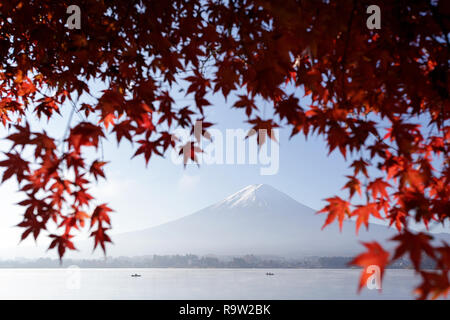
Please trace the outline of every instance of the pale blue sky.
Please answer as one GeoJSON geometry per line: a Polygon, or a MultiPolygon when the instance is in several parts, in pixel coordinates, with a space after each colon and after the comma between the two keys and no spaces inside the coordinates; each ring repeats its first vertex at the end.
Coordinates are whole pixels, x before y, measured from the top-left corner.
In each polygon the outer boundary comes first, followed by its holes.
{"type": "MultiPolygon", "coordinates": [[[[134,152],[129,143],[123,140],[118,148],[114,136],[110,136],[108,142],[103,145],[104,160],[111,161],[105,168],[108,179],[94,186],[92,191],[99,203],[107,202],[115,211],[112,216],[113,232],[117,233],[150,227],[190,214],[216,202],[250,184],[269,184],[309,207],[319,210],[325,204],[324,199],[336,195],[347,195],[341,188],[346,182],[345,176],[353,171],[347,167],[352,162],[346,162],[336,150],[328,156],[326,143],[322,137],[310,136],[306,142],[302,134],[290,138],[290,128],[280,128],[279,170],[277,174],[264,176],[260,174],[260,165],[208,165],[204,164],[199,167],[191,165],[184,169],[182,165],[177,165],[172,162],[168,153],[165,160],[159,157],[153,157],[147,167],[142,156],[130,159],[134,152]]],[[[1,187],[0,200],[2,204],[2,211],[0,215],[0,247],[16,245],[20,236],[20,229],[11,227],[20,221],[21,209],[13,204],[21,200],[21,195],[14,191],[15,183],[9,182],[1,187]]],[[[242,128],[246,130],[250,128],[243,110],[231,109],[233,99],[226,101],[219,93],[209,100],[214,105],[206,109],[207,121],[218,124],[213,128],[221,130],[242,128]]],[[[70,108],[66,108],[62,115],[49,123],[32,121],[32,126],[44,128],[55,137],[63,136],[70,108]]],[[[176,101],[178,108],[192,103],[190,98],[179,97],[176,101]]],[[[270,107],[261,107],[261,113],[270,113],[270,107]]],[[[74,116],[72,126],[81,119],[74,116]]],[[[6,136],[6,131],[2,128],[0,136],[6,136]]],[[[0,145],[4,151],[5,142],[1,142],[0,145]]],[[[310,101],[300,100],[307,105],[310,101]]]]}
{"type": "MultiPolygon", "coordinates": [[[[147,169],[142,156],[129,160],[133,152],[126,141],[118,149],[114,140],[105,146],[105,159],[112,159],[106,170],[110,178],[99,186],[98,191],[110,199],[111,205],[117,210],[114,221],[118,230],[140,228],[161,223],[193,212],[220,200],[249,184],[262,183],[269,184],[282,191],[304,204],[316,209],[321,208],[323,199],[338,192],[345,182],[344,173],[349,172],[348,167],[339,154],[333,153],[327,157],[325,150],[326,145],[321,138],[314,137],[306,140],[300,135],[289,140],[290,130],[281,128],[280,133],[280,165],[278,173],[274,175],[260,175],[260,165],[201,164],[200,168],[194,165],[185,167],[172,163],[168,154],[165,160],[157,157],[151,159],[147,169]]],[[[210,100],[214,106],[207,110],[207,120],[218,124],[214,127],[224,133],[226,129],[250,129],[249,124],[245,123],[246,117],[243,110],[231,109],[232,101],[227,102],[219,94],[210,100]]]]}
{"type": "MultiPolygon", "coordinates": [[[[134,152],[129,143],[123,140],[119,147],[112,135],[104,145],[104,159],[111,162],[105,168],[109,180],[100,182],[93,190],[99,202],[108,202],[116,211],[113,215],[114,232],[120,232],[143,228],[163,223],[194,212],[224,198],[249,184],[262,183],[269,184],[286,193],[298,201],[315,209],[321,208],[324,203],[323,199],[338,192],[345,182],[344,175],[350,169],[339,154],[335,152],[327,157],[323,138],[312,137],[306,141],[300,134],[289,140],[290,129],[280,128],[280,166],[277,175],[260,176],[260,165],[208,165],[204,164],[199,167],[191,165],[184,169],[182,165],[177,165],[172,162],[168,153],[165,160],[156,156],[152,158],[147,168],[142,156],[130,159],[134,152]]],[[[227,129],[250,129],[243,110],[231,109],[233,102],[231,98],[227,101],[218,93],[209,100],[214,106],[207,108],[207,120],[218,124],[214,127],[223,132],[227,129]]],[[[10,227],[20,221],[20,208],[12,205],[21,199],[21,195],[14,192],[15,183],[9,182],[1,187],[1,198],[3,209],[0,218],[0,233],[7,237],[7,241],[17,243],[20,229],[10,227]]],[[[67,123],[68,107],[61,116],[47,123],[44,119],[40,123],[32,121],[33,128],[44,128],[55,137],[62,136],[67,123]]],[[[182,107],[192,102],[188,97],[177,100],[177,106],[182,107]]],[[[81,120],[75,114],[72,125],[81,120]]],[[[0,134],[4,137],[7,133],[3,128],[0,134]]],[[[7,146],[2,142],[2,150],[7,146]]]]}

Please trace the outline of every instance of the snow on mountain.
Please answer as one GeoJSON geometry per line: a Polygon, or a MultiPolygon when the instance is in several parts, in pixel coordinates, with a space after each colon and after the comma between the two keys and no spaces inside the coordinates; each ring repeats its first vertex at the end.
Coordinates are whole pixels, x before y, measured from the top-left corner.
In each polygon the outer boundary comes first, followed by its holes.
{"type": "MultiPolygon", "coordinates": [[[[118,234],[113,237],[114,245],[108,246],[108,256],[139,256],[157,254],[189,254],[242,255],[247,254],[281,256],[293,258],[308,256],[352,256],[364,250],[359,241],[371,241],[376,240],[392,248],[392,242],[383,241],[396,235],[395,229],[380,225],[371,224],[368,232],[362,226],[357,237],[355,230],[355,223],[351,221],[345,222],[341,233],[336,222],[322,230],[326,214],[316,214],[315,210],[303,205],[279,190],[264,184],[250,185],[218,202],[192,214],[171,222],[139,231],[118,234]]],[[[102,256],[100,249],[92,256],[92,241],[83,241],[76,244],[79,251],[69,253],[67,258],[92,258],[102,256]]],[[[11,248],[15,256],[33,257],[44,254],[46,247],[41,250],[31,250],[25,246],[11,248]]],[[[436,234],[437,239],[450,242],[450,234],[436,234]]],[[[0,256],[11,256],[11,253],[0,251],[0,256]]]]}
{"type": "Polygon", "coordinates": [[[214,205],[213,204],[213,208],[219,209],[220,208],[234,208],[238,207],[243,208],[251,206],[263,207],[268,206],[270,202],[270,198],[274,198],[271,193],[276,190],[268,186],[261,184],[256,184],[254,185],[250,185],[235,193],[214,205]]]}
{"type": "Polygon", "coordinates": [[[226,210],[240,208],[268,208],[273,207],[276,211],[288,206],[295,206],[299,204],[296,201],[290,197],[274,188],[268,185],[262,184],[253,184],[255,185],[250,185],[224,199],[211,207],[211,209],[220,210],[226,210]]]}
{"type": "Polygon", "coordinates": [[[209,254],[228,255],[249,254],[274,255],[290,257],[311,256],[348,256],[362,251],[359,241],[379,240],[391,238],[395,233],[393,229],[378,225],[370,225],[370,232],[361,229],[358,237],[355,233],[355,226],[353,222],[346,222],[341,234],[336,223],[322,230],[325,214],[317,215],[315,210],[301,204],[282,192],[268,185],[257,184],[246,187],[221,201],[195,213],[174,221],[155,227],[139,231],[126,233],[114,237],[115,244],[109,251],[109,255],[180,254],[209,254]]]}

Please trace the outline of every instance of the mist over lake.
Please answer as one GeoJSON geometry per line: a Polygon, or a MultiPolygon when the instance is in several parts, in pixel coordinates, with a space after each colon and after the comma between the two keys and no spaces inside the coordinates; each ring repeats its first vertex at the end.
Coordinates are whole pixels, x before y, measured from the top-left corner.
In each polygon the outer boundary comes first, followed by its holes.
{"type": "Polygon", "coordinates": [[[387,270],[383,285],[382,291],[364,289],[360,295],[356,293],[360,270],[352,269],[78,269],[0,269],[0,299],[43,299],[47,300],[72,299],[212,299],[376,299],[413,299],[412,291],[419,281],[412,270],[387,270]],[[274,276],[266,276],[267,272],[273,272],[274,276]],[[141,277],[130,277],[138,273],[141,277]]]}

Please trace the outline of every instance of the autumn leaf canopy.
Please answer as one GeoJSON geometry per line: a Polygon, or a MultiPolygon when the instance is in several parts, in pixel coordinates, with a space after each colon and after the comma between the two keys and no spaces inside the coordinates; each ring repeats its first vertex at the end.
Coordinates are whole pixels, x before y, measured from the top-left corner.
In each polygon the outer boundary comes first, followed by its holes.
{"type": "MultiPolygon", "coordinates": [[[[348,160],[353,172],[344,187],[349,197],[326,195],[328,204],[321,212],[327,215],[325,225],[354,218],[358,229],[369,226],[369,217],[387,221],[399,231],[393,242],[398,247],[390,257],[378,243],[365,244],[368,251],[353,262],[365,268],[368,260],[377,262],[383,270],[392,261],[407,254],[424,281],[417,290],[421,298],[441,296],[449,290],[450,250],[448,244],[433,242],[431,233],[417,233],[410,229],[411,222],[420,222],[428,227],[447,222],[450,214],[449,115],[450,1],[285,0],[281,1],[247,0],[173,0],[116,1],[112,0],[59,1],[9,1],[0,2],[0,120],[7,133],[2,139],[8,143],[0,162],[3,172],[2,181],[16,179],[24,198],[18,205],[23,206],[22,238],[37,237],[53,222],[60,232],[50,234],[51,246],[62,257],[66,251],[75,249],[72,237],[84,226],[90,227],[95,246],[108,249],[111,208],[106,204],[95,206],[88,186],[103,177],[106,161],[98,153],[103,140],[108,136],[133,143],[134,155],[148,161],[155,156],[162,156],[171,148],[182,148],[171,135],[177,127],[192,129],[198,119],[207,123],[205,109],[216,107],[208,100],[213,95],[234,96],[236,102],[230,106],[246,113],[252,129],[290,128],[292,135],[318,135],[327,141],[329,152],[339,152],[348,160]],[[72,113],[66,132],[56,136],[30,126],[30,119],[38,118],[43,123],[67,109],[72,113]],[[375,4],[381,8],[381,28],[372,30],[367,27],[367,6],[375,4]],[[69,29],[66,24],[70,4],[81,7],[81,29],[69,29]],[[433,259],[438,268],[433,271],[421,269],[421,258],[425,255],[433,259]],[[176,99],[179,90],[192,99],[190,105],[179,107],[176,99]],[[273,117],[265,118],[258,112],[262,104],[272,106],[273,117]],[[103,83],[106,90],[91,93],[92,83],[103,83]],[[87,152],[99,155],[94,160],[87,152]]],[[[196,148],[195,143],[187,160],[195,160],[196,148]]]]}

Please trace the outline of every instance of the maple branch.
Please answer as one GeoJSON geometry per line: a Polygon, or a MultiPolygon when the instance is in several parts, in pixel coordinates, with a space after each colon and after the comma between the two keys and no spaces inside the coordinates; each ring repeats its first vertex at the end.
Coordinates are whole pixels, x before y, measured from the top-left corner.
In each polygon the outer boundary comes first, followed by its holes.
{"type": "Polygon", "coordinates": [[[346,86],[346,77],[347,77],[346,73],[347,53],[349,45],[354,15],[357,3],[357,0],[353,0],[352,8],[351,11],[348,23],[347,24],[347,30],[342,61],[341,65],[343,74],[341,83],[343,95],[346,102],[347,101],[346,86]]]}
{"type": "Polygon", "coordinates": [[[70,131],[70,127],[73,117],[74,113],[77,112],[78,114],[77,105],[79,98],[78,94],[77,97],[76,101],[74,101],[71,99],[69,99],[70,103],[71,103],[72,107],[63,135],[61,139],[61,152],[64,152],[63,147],[64,149],[64,142],[68,133],[69,129],[70,131]]]}

